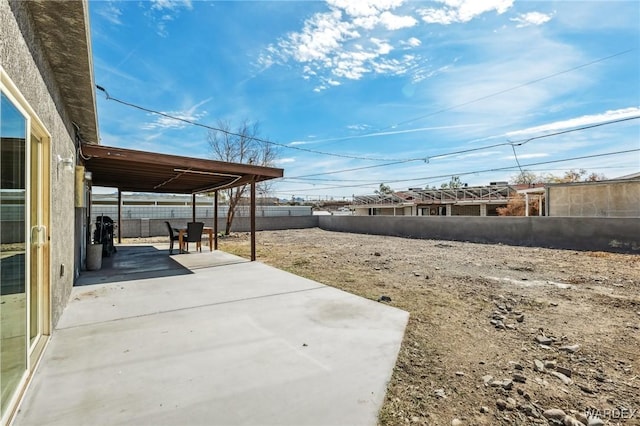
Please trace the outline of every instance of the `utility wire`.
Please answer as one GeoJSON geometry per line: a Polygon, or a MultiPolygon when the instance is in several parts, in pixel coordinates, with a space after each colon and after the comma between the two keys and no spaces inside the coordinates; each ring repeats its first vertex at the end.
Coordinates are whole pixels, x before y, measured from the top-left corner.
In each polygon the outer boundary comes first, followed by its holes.
{"type": "Polygon", "coordinates": [[[465,106],[496,96],[524,87],[571,72],[623,55],[631,52],[636,49],[632,48],[604,57],[555,73],[532,80],[526,82],[518,85],[471,100],[466,102],[442,109],[420,116],[400,122],[382,129],[383,130],[394,128],[401,125],[407,124],[435,115],[465,106]]]}
{"type": "Polygon", "coordinates": [[[399,164],[410,162],[421,161],[428,163],[431,159],[435,159],[448,156],[471,152],[488,149],[501,146],[510,145],[512,142],[505,142],[491,145],[444,153],[439,154],[422,158],[411,159],[370,166],[366,166],[362,167],[339,170],[319,173],[303,175],[291,177],[281,178],[282,179],[295,179],[311,177],[332,174],[361,170],[372,168],[383,167],[399,164]]]}
{"type": "Polygon", "coordinates": [[[513,151],[514,157],[521,174],[523,173],[523,170],[521,165],[518,159],[515,147],[516,146],[512,144],[511,147],[513,151]]]}
{"type": "MultiPolygon", "coordinates": [[[[456,151],[418,158],[400,159],[377,158],[357,156],[319,151],[293,146],[271,141],[261,138],[241,134],[212,126],[144,107],[112,97],[104,87],[96,84],[96,88],[104,93],[107,100],[111,100],[130,107],[192,125],[223,133],[232,136],[242,137],[246,139],[290,149],[317,154],[337,157],[342,158],[372,161],[381,161],[389,163],[374,166],[343,170],[318,174],[299,176],[297,177],[305,177],[316,176],[326,174],[332,174],[364,169],[374,167],[381,167],[403,163],[421,161],[428,163],[431,159],[483,150],[508,145],[522,145],[533,140],[590,128],[597,127],[624,121],[640,118],[640,116],[631,117],[582,127],[535,137],[520,141],[512,141],[480,147],[456,151]]],[[[609,57],[613,57],[627,52],[623,52],[609,57]]],[[[533,81],[539,81],[552,76],[533,81]]]]}
{"type": "Polygon", "coordinates": [[[478,102],[496,96],[525,87],[530,85],[584,68],[631,52],[637,49],[632,48],[604,57],[567,69],[513,86],[493,93],[458,104],[438,110],[378,129],[374,132],[356,135],[335,138],[331,138],[331,142],[348,140],[376,136],[382,136],[380,132],[391,129],[436,115],[478,102]]]}
{"type": "Polygon", "coordinates": [[[125,101],[111,96],[105,88],[96,84],[96,88],[104,93],[107,100],[112,100],[121,104],[146,112],[189,124],[195,126],[223,133],[227,135],[241,137],[259,142],[295,150],[316,154],[350,159],[389,162],[387,161],[398,162],[423,161],[423,158],[409,159],[399,159],[377,158],[358,156],[318,151],[284,144],[252,136],[245,135],[219,128],[201,123],[148,108],[125,101]]]}
{"type": "Polygon", "coordinates": [[[520,146],[534,140],[545,138],[558,135],[569,133],[576,131],[588,129],[617,123],[632,120],[639,119],[640,116],[632,116],[600,123],[590,125],[586,125],[581,127],[576,128],[552,133],[543,135],[521,140],[513,141],[508,142],[513,146],[520,146]]]}
{"type": "MultiPolygon", "coordinates": [[[[480,170],[458,173],[449,173],[441,175],[430,176],[417,178],[389,180],[385,181],[387,183],[396,183],[403,182],[422,181],[445,178],[449,178],[452,176],[461,176],[500,171],[511,170],[515,168],[515,166],[508,166],[504,167],[480,170]]],[[[570,161],[587,159],[631,153],[634,152],[640,152],[640,148],[638,149],[634,149],[612,152],[597,154],[553,160],[532,163],[521,165],[522,168],[541,165],[552,164],[570,161]]],[[[351,185],[329,186],[318,188],[309,188],[293,190],[286,190],[289,192],[300,192],[333,189],[338,189],[364,187],[378,184],[380,182],[370,182],[365,184],[351,185]]]]}
{"type": "MultiPolygon", "coordinates": [[[[601,166],[597,169],[627,169],[636,166],[636,163],[627,163],[616,166],[601,166]]],[[[346,198],[349,196],[337,195],[325,195],[319,194],[317,195],[307,195],[307,197],[313,197],[313,199],[321,199],[325,198],[327,199],[334,198],[337,200],[341,198],[346,198]]],[[[528,168],[529,171],[543,172],[566,171],[566,168],[556,169],[543,168],[539,169],[532,168],[528,168]]],[[[286,195],[290,196],[292,195],[297,195],[291,191],[284,190],[282,191],[272,191],[271,193],[275,195],[286,195]]],[[[439,178],[435,178],[425,182],[423,186],[427,187],[430,184],[442,181],[442,177],[439,178]]],[[[297,191],[298,193],[309,191],[315,191],[315,189],[308,189],[297,191]]],[[[509,170],[517,169],[516,165],[511,167],[504,169],[509,170]]],[[[341,181],[348,182],[353,180],[338,180],[341,181]]],[[[360,182],[365,180],[356,180],[360,182]]],[[[449,175],[445,176],[449,178],[449,175]]]]}
{"type": "MultiPolygon", "coordinates": [[[[626,121],[640,119],[640,116],[632,116],[600,123],[578,127],[576,128],[549,133],[544,135],[537,136],[526,139],[501,143],[474,148],[449,152],[428,156],[419,160],[429,163],[430,160],[460,154],[483,150],[508,145],[512,147],[523,145],[534,140],[585,130],[626,121]]],[[[327,172],[280,178],[281,180],[299,179],[324,175],[335,174],[378,167],[384,167],[398,164],[410,161],[418,161],[417,160],[410,160],[363,167],[331,171],[327,172]]],[[[515,161],[518,161],[517,156],[515,161]]],[[[515,148],[514,153],[515,156],[515,148]]]]}

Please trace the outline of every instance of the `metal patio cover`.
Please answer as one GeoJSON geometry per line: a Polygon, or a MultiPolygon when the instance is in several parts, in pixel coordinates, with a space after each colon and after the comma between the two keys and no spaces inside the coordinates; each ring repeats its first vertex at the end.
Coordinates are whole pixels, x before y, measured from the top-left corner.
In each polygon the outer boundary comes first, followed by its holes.
{"type": "Polygon", "coordinates": [[[183,194],[194,194],[229,188],[251,183],[254,178],[256,182],[282,177],[283,169],[203,159],[127,149],[94,144],[81,144],[81,153],[86,170],[92,173],[92,183],[97,186],[114,187],[122,191],[183,194]]]}

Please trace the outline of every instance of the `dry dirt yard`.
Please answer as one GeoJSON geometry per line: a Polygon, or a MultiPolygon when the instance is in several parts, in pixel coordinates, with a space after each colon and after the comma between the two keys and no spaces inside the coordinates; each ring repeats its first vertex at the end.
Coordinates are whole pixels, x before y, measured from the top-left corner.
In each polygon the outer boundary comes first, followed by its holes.
{"type": "MultiPolygon", "coordinates": [[[[588,252],[389,237],[330,232],[317,229],[266,231],[257,233],[257,257],[262,262],[349,292],[409,311],[410,319],[379,419],[380,425],[487,425],[578,424],[640,425],[640,256],[597,252],[588,252]],[[598,418],[585,419],[585,413],[598,413],[598,418]]],[[[236,234],[220,240],[220,249],[246,257],[250,254],[248,234],[236,234]]]]}

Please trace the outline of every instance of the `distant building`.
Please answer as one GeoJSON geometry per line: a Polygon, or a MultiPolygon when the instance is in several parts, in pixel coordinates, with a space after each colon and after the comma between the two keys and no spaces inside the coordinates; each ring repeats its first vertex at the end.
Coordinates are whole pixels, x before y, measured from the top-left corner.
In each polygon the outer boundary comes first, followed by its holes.
{"type": "Polygon", "coordinates": [[[640,218],[640,173],[621,177],[616,179],[592,182],[561,183],[547,185],[547,211],[549,216],[590,217],[635,217],[640,218]]]}
{"type": "Polygon", "coordinates": [[[406,191],[401,191],[388,194],[379,194],[355,196],[350,207],[356,215],[362,216],[373,215],[412,216],[498,216],[497,208],[506,206],[509,200],[517,194],[517,188],[509,185],[505,182],[494,182],[490,185],[486,186],[434,189],[411,188],[406,191]]]}

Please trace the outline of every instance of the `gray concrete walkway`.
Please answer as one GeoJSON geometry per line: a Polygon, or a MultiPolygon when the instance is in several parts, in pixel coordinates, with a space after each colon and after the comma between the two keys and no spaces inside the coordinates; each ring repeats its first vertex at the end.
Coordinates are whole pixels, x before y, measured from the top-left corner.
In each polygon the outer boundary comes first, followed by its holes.
{"type": "Polygon", "coordinates": [[[375,425],[409,316],[406,312],[329,287],[256,262],[249,262],[222,252],[205,252],[174,256],[190,273],[74,287],[71,301],[60,321],[14,421],[14,426],[47,425],[375,425]]]}

